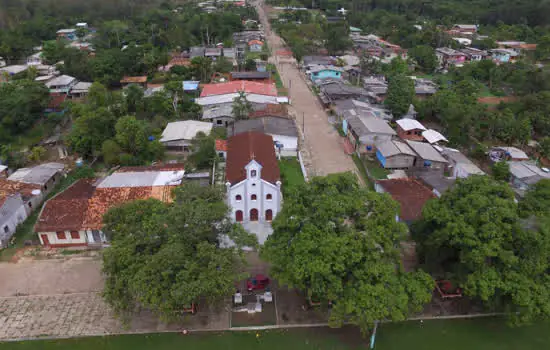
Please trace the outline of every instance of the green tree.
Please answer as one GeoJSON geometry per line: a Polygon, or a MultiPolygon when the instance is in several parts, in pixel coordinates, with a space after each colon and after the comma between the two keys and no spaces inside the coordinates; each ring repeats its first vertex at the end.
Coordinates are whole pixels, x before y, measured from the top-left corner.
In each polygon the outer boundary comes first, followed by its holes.
{"type": "Polygon", "coordinates": [[[348,27],[344,25],[340,24],[328,24],[325,33],[325,46],[328,51],[330,55],[336,55],[341,53],[345,51],[351,47],[352,43],[349,37],[348,27]]]}
{"type": "Polygon", "coordinates": [[[502,162],[497,162],[493,164],[492,169],[492,174],[495,179],[499,181],[508,182],[511,176],[509,164],[504,161],[500,161],[502,162]]]}
{"type": "Polygon", "coordinates": [[[255,60],[251,58],[247,58],[244,63],[244,69],[247,71],[252,71],[256,70],[256,64],[255,60]]]}
{"type": "Polygon", "coordinates": [[[533,230],[526,230],[520,222],[513,192],[508,185],[485,176],[473,176],[463,180],[459,180],[455,186],[438,200],[428,202],[423,211],[423,218],[415,228],[415,239],[420,243],[419,252],[427,267],[433,271],[446,271],[446,278],[450,279],[463,288],[465,295],[483,302],[488,309],[508,312],[513,322],[519,324],[548,318],[550,311],[548,307],[550,280],[547,275],[550,262],[548,249],[550,244],[549,226],[545,225],[533,230]]]}
{"type": "Polygon", "coordinates": [[[407,112],[413,101],[415,95],[414,82],[409,77],[402,75],[398,75],[391,78],[389,82],[387,97],[384,103],[388,106],[395,117],[399,118],[407,112]]]}
{"type": "Polygon", "coordinates": [[[31,152],[29,156],[28,157],[31,162],[38,162],[44,159],[45,156],[47,152],[45,148],[41,146],[36,146],[31,149],[31,152]]]}
{"type": "Polygon", "coordinates": [[[85,114],[77,118],[73,125],[71,130],[67,138],[67,142],[70,149],[74,152],[85,158],[96,157],[100,155],[103,143],[114,136],[115,117],[106,108],[102,107],[94,111],[86,111],[85,114]]]}
{"type": "Polygon", "coordinates": [[[539,39],[535,53],[536,58],[539,60],[548,60],[550,57],[550,34],[547,34],[539,39]]]}
{"type": "Polygon", "coordinates": [[[169,205],[153,199],[132,202],[112,209],[104,216],[104,232],[110,237],[111,245],[103,254],[103,270],[106,276],[104,294],[107,301],[119,315],[128,316],[139,306],[153,311],[166,320],[181,318],[183,309],[202,300],[209,302],[220,300],[234,291],[236,281],[245,276],[241,273],[244,260],[239,246],[232,248],[221,248],[219,241],[223,235],[238,236],[234,241],[250,243],[252,236],[228,223],[226,219],[228,208],[224,202],[224,193],[217,188],[186,185],[174,190],[174,201],[169,205]]]}
{"type": "Polygon", "coordinates": [[[138,120],[133,116],[125,116],[118,120],[115,126],[116,133],[115,138],[119,146],[124,150],[133,155],[138,155],[146,150],[148,141],[147,132],[147,125],[144,121],[138,120]]]}
{"type": "Polygon", "coordinates": [[[128,113],[134,114],[138,112],[142,112],[144,108],[144,93],[143,89],[139,86],[133,84],[129,86],[124,92],[126,107],[128,113]]]}
{"type": "Polygon", "coordinates": [[[201,81],[206,83],[210,82],[211,76],[213,72],[212,67],[212,59],[205,57],[194,57],[191,62],[194,70],[201,81]]]}
{"type": "Polygon", "coordinates": [[[550,136],[546,136],[539,140],[539,145],[538,149],[542,156],[550,159],[550,136]]]}
{"type": "Polygon", "coordinates": [[[42,84],[37,82],[26,80],[17,80],[7,84],[0,84],[0,144],[7,143],[14,138],[28,131],[41,118],[50,98],[47,88],[42,84]]]}
{"type": "Polygon", "coordinates": [[[57,62],[62,61],[67,50],[66,47],[67,42],[64,40],[50,40],[44,42],[42,46],[42,56],[48,64],[56,64],[57,62]]]}
{"type": "Polygon", "coordinates": [[[102,154],[104,162],[109,166],[120,164],[120,157],[122,150],[118,144],[113,140],[106,140],[102,145],[102,154]]]}
{"type": "Polygon", "coordinates": [[[438,66],[438,62],[437,58],[435,54],[435,50],[431,47],[426,45],[419,45],[409,50],[408,53],[409,57],[413,59],[424,72],[430,73],[434,71],[438,66]]]}
{"type": "Polygon", "coordinates": [[[216,159],[215,140],[212,136],[206,135],[200,131],[192,141],[192,153],[189,158],[189,159],[194,165],[197,169],[211,169],[214,161],[216,159]]]}
{"type": "Polygon", "coordinates": [[[306,292],[309,296],[327,303],[332,300],[333,305],[330,315],[330,324],[337,327],[342,326],[344,322],[352,322],[367,331],[376,320],[388,319],[395,320],[405,320],[411,312],[419,311],[431,298],[433,279],[423,271],[405,272],[401,264],[399,244],[405,238],[406,226],[394,220],[399,206],[387,195],[382,195],[359,187],[355,175],[346,173],[315,178],[310,182],[294,188],[285,199],[285,205],[272,224],[274,231],[261,250],[261,254],[272,266],[271,273],[280,283],[306,292]]]}
{"type": "Polygon", "coordinates": [[[217,72],[224,73],[228,73],[232,71],[233,69],[233,64],[230,60],[225,57],[219,57],[214,66],[214,70],[217,72]]]}
{"type": "Polygon", "coordinates": [[[247,119],[250,113],[253,109],[252,104],[247,100],[246,95],[243,91],[240,91],[238,96],[234,98],[232,105],[232,115],[236,120],[247,119]]]}
{"type": "Polygon", "coordinates": [[[527,217],[532,215],[537,216],[546,216],[550,217],[550,179],[543,179],[531,187],[527,192],[524,198],[519,203],[520,212],[523,217],[527,217]]]}

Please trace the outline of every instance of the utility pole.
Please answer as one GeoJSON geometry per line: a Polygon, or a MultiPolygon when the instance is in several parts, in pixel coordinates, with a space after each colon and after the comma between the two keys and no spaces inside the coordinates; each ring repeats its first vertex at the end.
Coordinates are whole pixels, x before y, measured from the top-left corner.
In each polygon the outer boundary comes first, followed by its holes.
{"type": "Polygon", "coordinates": [[[304,141],[306,136],[305,131],[305,114],[306,113],[302,112],[302,121],[303,123],[302,130],[304,137],[304,141]]]}

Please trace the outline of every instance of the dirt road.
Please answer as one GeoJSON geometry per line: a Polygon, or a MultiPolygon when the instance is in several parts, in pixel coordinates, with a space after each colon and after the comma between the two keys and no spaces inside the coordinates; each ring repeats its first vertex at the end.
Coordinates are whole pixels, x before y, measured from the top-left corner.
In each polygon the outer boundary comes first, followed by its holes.
{"type": "Polygon", "coordinates": [[[333,173],[352,171],[357,174],[357,170],[351,158],[343,152],[343,140],[335,129],[328,121],[328,116],[317,98],[312,92],[305,81],[304,76],[294,64],[276,62],[276,51],[284,47],[281,37],[272,32],[263,1],[256,1],[254,4],[265,32],[268,43],[272,53],[271,61],[276,64],[280,75],[285,86],[289,91],[292,105],[290,110],[296,116],[296,120],[305,136],[305,147],[309,155],[310,167],[313,171],[313,175],[321,176],[333,173]]]}

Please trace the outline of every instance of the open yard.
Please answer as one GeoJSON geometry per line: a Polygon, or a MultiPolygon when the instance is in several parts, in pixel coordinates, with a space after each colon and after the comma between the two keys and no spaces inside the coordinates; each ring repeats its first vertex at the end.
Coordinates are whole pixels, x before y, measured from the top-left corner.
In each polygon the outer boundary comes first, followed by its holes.
{"type": "MultiPolygon", "coordinates": [[[[257,349],[268,350],[272,349],[299,350],[337,350],[368,349],[368,340],[361,338],[357,330],[351,327],[342,329],[317,328],[252,332],[205,333],[188,335],[170,334],[131,335],[73,339],[69,340],[53,340],[7,343],[1,345],[2,350],[143,350],[147,349],[164,350],[189,349],[198,350],[230,349],[249,350],[257,349]]],[[[502,319],[483,319],[469,320],[429,321],[413,321],[395,324],[384,324],[378,328],[375,350],[435,350],[439,349],[452,350],[531,350],[546,349],[550,340],[547,323],[519,328],[509,328],[502,319]]]]}
{"type": "MultiPolygon", "coordinates": [[[[196,334],[190,335],[170,334],[133,335],[87,338],[82,338],[71,340],[62,340],[40,341],[1,344],[2,350],[130,350],[177,350],[182,349],[205,350],[251,350],[255,349],[276,350],[282,349],[289,350],[338,350],[365,349],[357,343],[351,345],[347,342],[342,342],[341,337],[323,329],[314,329],[310,330],[284,330],[257,332],[211,333],[196,334]]],[[[355,339],[361,340],[355,331],[355,339]]]]}
{"type": "Polygon", "coordinates": [[[386,169],[384,169],[376,159],[371,160],[364,157],[362,157],[362,160],[369,172],[371,176],[372,177],[377,180],[386,179],[387,177],[390,173],[391,172],[386,169]]]}
{"type": "Polygon", "coordinates": [[[516,328],[510,328],[503,319],[497,318],[478,318],[480,319],[437,321],[415,321],[393,324],[386,324],[381,326],[376,340],[376,349],[381,350],[429,350],[433,349],[458,350],[528,350],[545,349],[549,348],[550,336],[548,331],[549,323],[543,323],[531,326],[516,328]]]}
{"type": "Polygon", "coordinates": [[[301,169],[299,162],[296,158],[282,158],[279,162],[279,168],[280,168],[283,185],[282,186],[284,193],[288,193],[288,190],[301,184],[305,182],[301,169]]]}

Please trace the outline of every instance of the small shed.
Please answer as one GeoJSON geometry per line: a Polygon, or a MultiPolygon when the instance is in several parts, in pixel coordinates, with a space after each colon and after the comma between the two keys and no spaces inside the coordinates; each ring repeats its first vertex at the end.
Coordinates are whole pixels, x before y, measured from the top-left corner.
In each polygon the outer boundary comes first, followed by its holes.
{"type": "Polygon", "coordinates": [[[405,143],[394,139],[378,144],[376,154],[377,158],[382,166],[387,169],[406,169],[413,166],[416,156],[415,152],[405,143]]]}
{"type": "Polygon", "coordinates": [[[397,127],[397,133],[400,138],[408,140],[419,141],[423,140],[422,134],[426,129],[421,123],[414,119],[405,118],[396,121],[397,127]]]}
{"type": "Polygon", "coordinates": [[[160,141],[168,151],[181,152],[189,152],[192,141],[200,132],[209,135],[213,127],[212,123],[209,123],[192,120],[184,120],[186,121],[169,122],[162,134],[160,141]]]}
{"type": "Polygon", "coordinates": [[[442,156],[438,150],[431,145],[427,143],[421,142],[416,141],[406,140],[406,142],[409,146],[417,155],[413,166],[419,168],[426,168],[439,169],[443,170],[448,163],[448,161],[442,156]]]}

